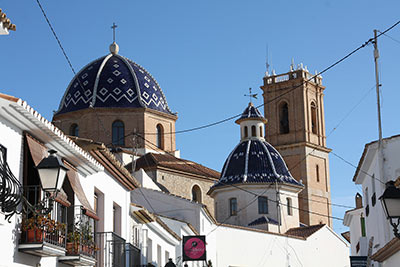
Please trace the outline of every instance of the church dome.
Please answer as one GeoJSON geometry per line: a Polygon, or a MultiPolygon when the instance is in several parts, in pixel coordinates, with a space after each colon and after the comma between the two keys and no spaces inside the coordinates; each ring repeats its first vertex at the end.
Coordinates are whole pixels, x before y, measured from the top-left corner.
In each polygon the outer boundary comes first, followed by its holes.
{"type": "Polygon", "coordinates": [[[241,125],[241,141],[230,154],[224,164],[219,181],[211,188],[214,188],[230,184],[266,183],[284,183],[302,187],[303,185],[294,179],[288,169],[282,157],[277,150],[264,139],[264,131],[263,126],[267,121],[253,104],[250,102],[248,106],[236,122],[241,125]],[[248,133],[248,129],[252,129],[251,134],[248,133]],[[255,130],[260,128],[260,132],[255,130]]]}
{"type": "Polygon", "coordinates": [[[300,186],[303,185],[293,178],[281,156],[276,149],[267,142],[259,139],[249,139],[240,142],[230,154],[224,164],[219,181],[214,187],[229,184],[254,183],[287,183],[300,186]]]}
{"type": "Polygon", "coordinates": [[[69,85],[62,99],[56,114],[60,114],[85,109],[90,107],[109,108],[147,108],[169,114],[173,114],[169,108],[165,97],[159,85],[150,73],[141,66],[133,61],[118,54],[118,47],[115,43],[110,46],[110,54],[93,61],[80,70],[72,80],[69,85]]]}

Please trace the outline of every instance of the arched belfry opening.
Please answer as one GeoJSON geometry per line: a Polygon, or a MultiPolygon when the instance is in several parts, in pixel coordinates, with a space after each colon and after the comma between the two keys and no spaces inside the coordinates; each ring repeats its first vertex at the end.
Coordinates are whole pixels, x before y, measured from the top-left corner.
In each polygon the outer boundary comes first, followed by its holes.
{"type": "Polygon", "coordinates": [[[161,149],[164,149],[164,129],[162,125],[161,124],[157,124],[156,129],[157,143],[157,147],[161,149]]]}
{"type": "Polygon", "coordinates": [[[289,112],[288,103],[286,102],[282,102],[279,106],[279,130],[281,134],[285,134],[289,133],[289,112]]]}
{"type": "Polygon", "coordinates": [[[312,133],[317,134],[318,134],[317,116],[317,108],[315,102],[311,102],[311,127],[312,133]]]}

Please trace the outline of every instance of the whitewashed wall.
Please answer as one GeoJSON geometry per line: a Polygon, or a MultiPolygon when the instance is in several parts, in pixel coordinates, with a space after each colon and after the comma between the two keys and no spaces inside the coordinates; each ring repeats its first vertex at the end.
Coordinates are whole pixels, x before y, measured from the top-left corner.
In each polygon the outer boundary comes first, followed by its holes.
{"type": "Polygon", "coordinates": [[[349,250],[347,244],[331,230],[325,226],[306,240],[290,238],[280,235],[268,234],[220,226],[212,235],[216,235],[217,241],[217,246],[215,251],[208,251],[210,258],[215,259],[212,266],[226,266],[245,267],[264,266],[285,267],[289,266],[294,267],[311,267],[315,266],[336,267],[350,267],[349,256],[349,250]]]}
{"type": "MultiPolygon", "coordinates": [[[[276,200],[277,199],[275,185],[271,184],[260,188],[260,185],[236,185],[244,190],[240,190],[235,187],[231,187],[218,189],[213,193],[216,203],[216,215],[217,221],[235,225],[246,226],[247,228],[248,224],[264,215],[277,221],[281,220],[281,232],[284,233],[288,228],[299,227],[299,223],[298,200],[297,193],[290,190],[290,187],[279,185],[279,191],[283,193],[279,195],[280,201],[283,205],[280,205],[280,212],[278,217],[278,210],[276,200]],[[268,197],[268,214],[258,214],[258,200],[254,200],[255,196],[245,191],[250,191],[257,195],[260,195],[268,197]],[[234,216],[230,216],[230,204],[229,200],[232,198],[237,198],[237,206],[238,214],[234,216]],[[292,201],[292,215],[287,215],[286,197],[290,197],[292,201]],[[244,209],[250,202],[251,204],[244,209]]],[[[278,231],[278,228],[271,224],[270,231],[278,231]]]]}

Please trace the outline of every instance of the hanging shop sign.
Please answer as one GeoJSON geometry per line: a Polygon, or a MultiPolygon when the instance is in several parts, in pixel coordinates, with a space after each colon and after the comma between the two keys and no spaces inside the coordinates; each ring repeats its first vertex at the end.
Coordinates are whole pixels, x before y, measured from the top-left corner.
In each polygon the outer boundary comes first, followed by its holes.
{"type": "Polygon", "coordinates": [[[184,236],[183,239],[183,261],[206,261],[206,247],[205,236],[184,236]]]}

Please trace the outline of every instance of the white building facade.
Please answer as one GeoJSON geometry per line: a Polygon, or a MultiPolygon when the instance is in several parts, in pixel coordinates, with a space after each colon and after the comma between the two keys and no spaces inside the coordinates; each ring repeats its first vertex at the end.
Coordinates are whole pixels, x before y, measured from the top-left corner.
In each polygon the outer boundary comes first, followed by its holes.
{"type": "Polygon", "coordinates": [[[379,267],[399,266],[400,258],[400,241],[394,236],[392,227],[387,219],[379,199],[385,190],[387,181],[398,181],[400,176],[400,164],[399,160],[400,154],[400,136],[393,136],[382,140],[382,151],[383,159],[381,160],[380,154],[378,148],[378,141],[376,141],[366,144],[356,172],[353,179],[356,185],[362,185],[362,205],[353,210],[347,211],[344,220],[344,224],[350,228],[351,250],[352,256],[364,256],[371,265],[369,266],[381,266],[379,267]]]}

